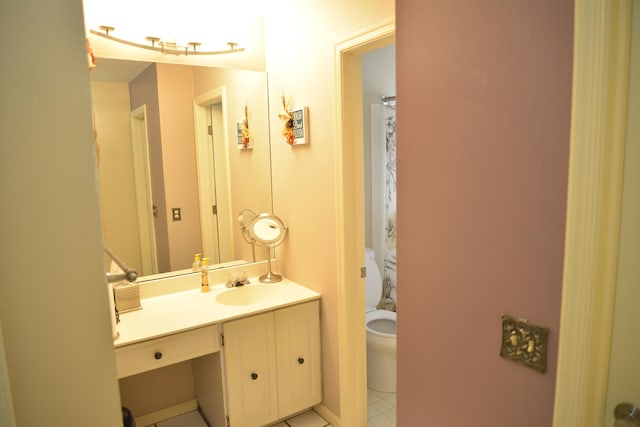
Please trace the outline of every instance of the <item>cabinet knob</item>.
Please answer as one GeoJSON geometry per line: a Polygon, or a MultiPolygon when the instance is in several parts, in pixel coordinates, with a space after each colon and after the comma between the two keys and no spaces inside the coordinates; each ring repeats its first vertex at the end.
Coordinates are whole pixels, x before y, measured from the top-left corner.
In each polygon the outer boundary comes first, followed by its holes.
{"type": "Polygon", "coordinates": [[[305,360],[303,359],[305,358],[299,357],[297,360],[297,362],[301,365],[303,364],[305,360]]]}
{"type": "Polygon", "coordinates": [[[163,356],[163,354],[161,352],[157,351],[154,353],[154,357],[156,360],[160,360],[163,356]]]}
{"type": "Polygon", "coordinates": [[[256,380],[258,378],[258,374],[254,372],[255,373],[251,373],[251,376],[252,380],[256,380]]]}

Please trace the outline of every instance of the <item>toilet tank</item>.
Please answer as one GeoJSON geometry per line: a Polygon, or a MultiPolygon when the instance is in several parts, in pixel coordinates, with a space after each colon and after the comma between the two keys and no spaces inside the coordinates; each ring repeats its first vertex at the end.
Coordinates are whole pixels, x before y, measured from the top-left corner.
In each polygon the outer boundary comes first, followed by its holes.
{"type": "Polygon", "coordinates": [[[366,311],[374,310],[379,302],[382,295],[382,278],[375,260],[375,252],[369,248],[365,248],[366,285],[366,311]]]}

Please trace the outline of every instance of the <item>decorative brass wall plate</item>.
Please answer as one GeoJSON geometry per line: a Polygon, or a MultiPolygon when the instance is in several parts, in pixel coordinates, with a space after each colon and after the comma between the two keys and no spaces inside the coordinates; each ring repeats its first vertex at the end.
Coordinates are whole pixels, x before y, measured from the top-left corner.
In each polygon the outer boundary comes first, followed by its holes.
{"type": "Polygon", "coordinates": [[[529,323],[526,319],[516,319],[503,313],[502,318],[502,341],[500,355],[502,357],[525,365],[541,373],[546,372],[546,364],[547,348],[549,329],[529,323]]]}

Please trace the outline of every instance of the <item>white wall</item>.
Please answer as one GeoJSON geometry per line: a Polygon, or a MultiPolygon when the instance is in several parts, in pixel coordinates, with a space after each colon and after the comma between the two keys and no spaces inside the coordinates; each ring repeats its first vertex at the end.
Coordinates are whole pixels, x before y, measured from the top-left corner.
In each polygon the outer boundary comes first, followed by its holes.
{"type": "Polygon", "coordinates": [[[1,56],[3,107],[0,117],[0,198],[3,207],[0,224],[0,316],[4,338],[4,347],[17,425],[23,427],[92,425],[110,427],[118,425],[121,419],[104,271],[94,151],[91,124],[89,87],[81,1],[9,0],[2,3],[0,14],[0,34],[3,40],[12,40],[12,53],[1,56]]]}

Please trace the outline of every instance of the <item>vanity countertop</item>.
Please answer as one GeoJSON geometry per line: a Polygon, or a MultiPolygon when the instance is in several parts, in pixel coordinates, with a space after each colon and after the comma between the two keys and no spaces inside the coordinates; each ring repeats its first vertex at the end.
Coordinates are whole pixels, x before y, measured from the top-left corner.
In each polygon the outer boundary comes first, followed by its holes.
{"type": "Polygon", "coordinates": [[[322,296],[314,291],[289,280],[283,278],[281,282],[273,283],[259,283],[257,276],[250,279],[251,284],[236,288],[226,288],[224,284],[218,284],[211,286],[210,292],[201,292],[200,288],[187,290],[141,299],[142,309],[121,314],[117,328],[119,335],[114,344],[115,348],[135,343],[213,324],[222,323],[227,321],[308,301],[318,299],[322,296]],[[242,292],[242,288],[257,287],[271,288],[278,297],[274,298],[260,298],[254,303],[239,305],[222,304],[216,300],[217,295],[227,292],[242,292]]]}

